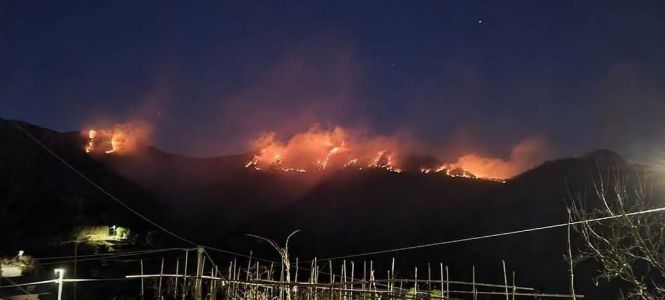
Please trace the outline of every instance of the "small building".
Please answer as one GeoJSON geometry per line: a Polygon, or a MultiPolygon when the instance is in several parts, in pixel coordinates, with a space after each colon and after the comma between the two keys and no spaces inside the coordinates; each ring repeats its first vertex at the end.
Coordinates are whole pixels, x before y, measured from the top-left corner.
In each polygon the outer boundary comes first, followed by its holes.
{"type": "Polygon", "coordinates": [[[24,272],[33,266],[32,261],[32,257],[25,255],[23,251],[19,251],[18,256],[11,258],[4,258],[0,259],[0,277],[18,277],[23,276],[24,272]]]}
{"type": "Polygon", "coordinates": [[[7,263],[4,262],[0,263],[0,277],[19,277],[23,275],[23,273],[25,266],[19,265],[21,264],[7,263]]]}

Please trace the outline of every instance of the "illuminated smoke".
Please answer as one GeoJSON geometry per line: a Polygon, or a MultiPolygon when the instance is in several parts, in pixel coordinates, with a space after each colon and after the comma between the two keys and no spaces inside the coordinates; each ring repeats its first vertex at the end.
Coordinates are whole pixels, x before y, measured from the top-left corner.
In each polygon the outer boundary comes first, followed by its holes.
{"type": "Polygon", "coordinates": [[[478,177],[501,179],[510,178],[533,167],[547,159],[552,157],[553,153],[547,142],[543,139],[539,138],[528,138],[513,146],[508,159],[503,159],[472,153],[464,155],[458,158],[454,165],[473,174],[478,177]]]}

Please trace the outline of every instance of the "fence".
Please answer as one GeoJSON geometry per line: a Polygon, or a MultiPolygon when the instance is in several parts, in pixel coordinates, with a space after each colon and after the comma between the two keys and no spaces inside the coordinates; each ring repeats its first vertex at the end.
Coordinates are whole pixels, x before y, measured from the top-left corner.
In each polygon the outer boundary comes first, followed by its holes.
{"type": "Polygon", "coordinates": [[[315,259],[310,262],[308,267],[299,266],[298,261],[287,271],[283,263],[268,263],[250,258],[241,266],[237,259],[230,260],[227,268],[222,270],[212,260],[202,248],[186,250],[184,260],[177,259],[169,266],[165,266],[165,260],[161,257],[161,263],[151,265],[150,269],[154,270],[158,269],[159,273],[144,273],[144,259],[139,260],[139,274],[124,275],[116,278],[95,279],[65,278],[63,269],[56,271],[57,278],[49,280],[0,286],[0,289],[17,288],[38,285],[53,285],[52,290],[61,300],[63,285],[71,285],[75,290],[75,285],[95,282],[120,281],[132,289],[139,299],[165,299],[182,300],[191,299],[200,300],[204,299],[289,300],[325,300],[434,299],[503,299],[507,300],[522,299],[580,299],[585,297],[578,295],[543,293],[533,288],[516,285],[514,271],[509,275],[503,262],[503,283],[486,283],[476,281],[475,266],[470,281],[452,280],[448,267],[441,263],[432,268],[430,263],[424,271],[414,267],[411,279],[397,276],[394,258],[389,268],[382,272],[377,271],[372,261],[357,264],[352,261],[341,261],[336,267],[332,261],[320,262],[315,259]],[[188,255],[195,250],[197,255],[188,255]]]}

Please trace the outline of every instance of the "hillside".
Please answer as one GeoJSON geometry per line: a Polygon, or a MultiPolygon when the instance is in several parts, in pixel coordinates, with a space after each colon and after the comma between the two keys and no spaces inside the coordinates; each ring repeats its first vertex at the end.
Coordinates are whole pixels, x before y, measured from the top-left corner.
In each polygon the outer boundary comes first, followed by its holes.
{"type": "MultiPolygon", "coordinates": [[[[252,249],[261,255],[273,255],[267,248],[244,235],[252,233],[278,238],[295,229],[303,230],[294,241],[293,252],[302,257],[323,257],[411,245],[558,223],[566,220],[565,203],[568,193],[588,191],[592,176],[616,170],[627,173],[633,168],[618,155],[606,150],[593,152],[586,156],[549,161],[504,183],[413,172],[395,173],[382,170],[343,170],[321,176],[265,173],[243,167],[250,154],[202,158],[193,158],[169,153],[147,146],[130,155],[88,155],[83,150],[85,141],[78,132],[62,133],[22,123],[22,127],[89,178],[137,210],[197,242],[242,252],[252,249]]],[[[32,254],[49,251],[45,245],[65,241],[74,227],[86,224],[124,224],[144,231],[155,230],[109,199],[48,153],[8,121],[0,120],[0,140],[5,141],[0,149],[0,198],[5,207],[0,211],[2,251],[10,254],[19,249],[29,249],[32,254]]],[[[560,229],[511,237],[370,257],[380,263],[395,255],[405,264],[446,261],[459,276],[468,276],[472,265],[476,265],[480,276],[497,281],[502,258],[518,273],[518,281],[547,290],[566,290],[566,269],[562,259],[566,237],[560,229]]],[[[594,288],[588,276],[580,276],[581,292],[591,295],[603,295],[606,286],[594,288]]],[[[590,275],[588,267],[582,274],[590,275]]]]}
{"type": "MultiPolygon", "coordinates": [[[[34,142],[13,124],[4,120],[0,120],[0,138],[3,142],[0,148],[0,197],[3,207],[0,211],[1,228],[0,233],[0,253],[14,253],[19,249],[31,249],[31,253],[40,254],[55,245],[71,240],[74,228],[86,225],[99,225],[122,224],[144,231],[153,229],[114,202],[80,177],[34,142]]],[[[110,168],[79,151],[83,141],[78,133],[61,133],[23,123],[19,123],[24,129],[74,167],[115,195],[152,218],[160,219],[163,213],[152,194],[114,172],[110,168]]]]}

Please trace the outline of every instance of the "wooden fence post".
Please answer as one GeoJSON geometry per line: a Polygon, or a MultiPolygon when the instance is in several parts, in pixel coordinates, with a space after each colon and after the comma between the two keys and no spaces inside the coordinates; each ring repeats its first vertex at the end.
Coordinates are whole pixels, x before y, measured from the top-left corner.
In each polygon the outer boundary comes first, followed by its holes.
{"type": "Polygon", "coordinates": [[[144,273],[143,265],[143,261],[141,258],[140,262],[140,266],[141,278],[141,289],[140,296],[141,300],[143,300],[145,296],[144,291],[144,281],[143,277],[144,273]]]}
{"type": "Polygon", "coordinates": [[[505,296],[506,300],[511,300],[509,299],[508,286],[507,276],[505,260],[502,260],[503,272],[504,280],[505,292],[505,296]]]}
{"type": "Polygon", "coordinates": [[[158,291],[156,297],[158,300],[161,298],[161,292],[162,282],[164,267],[164,258],[162,258],[161,263],[160,274],[158,284],[158,291]]]}
{"type": "Polygon", "coordinates": [[[185,251],[185,257],[183,275],[183,283],[182,300],[185,300],[186,296],[187,288],[186,282],[187,278],[188,266],[188,257],[189,249],[185,251]]]}

